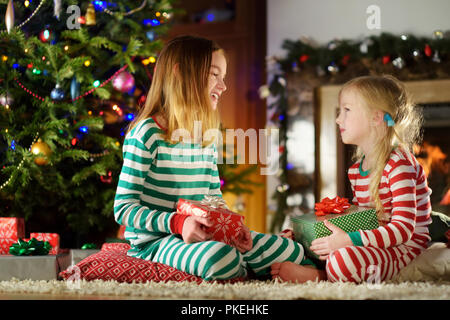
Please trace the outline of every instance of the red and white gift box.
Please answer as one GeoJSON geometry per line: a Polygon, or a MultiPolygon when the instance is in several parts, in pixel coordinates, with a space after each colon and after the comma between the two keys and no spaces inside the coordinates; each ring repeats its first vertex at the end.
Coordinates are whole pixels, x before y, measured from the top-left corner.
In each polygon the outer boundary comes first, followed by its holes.
{"type": "Polygon", "coordinates": [[[25,226],[23,218],[9,217],[0,217],[0,254],[5,255],[9,254],[9,249],[11,245],[17,242],[19,238],[24,238],[25,234],[25,226]]]}
{"type": "Polygon", "coordinates": [[[36,240],[43,241],[48,241],[52,247],[53,248],[49,251],[49,255],[55,255],[59,253],[60,243],[60,238],[59,234],[55,233],[30,233],[30,239],[32,238],[36,238],[36,240]]]}
{"type": "Polygon", "coordinates": [[[0,238],[0,255],[5,255],[9,254],[9,249],[12,244],[17,243],[18,239],[16,238],[0,238]]]}
{"type": "Polygon", "coordinates": [[[243,216],[231,211],[226,208],[225,201],[221,198],[206,195],[202,201],[198,201],[182,199],[179,199],[177,205],[177,212],[180,214],[200,216],[204,217],[209,216],[213,222],[213,226],[206,229],[205,231],[213,235],[212,239],[218,241],[233,245],[233,240],[237,240],[240,231],[244,225],[244,218],[243,216]]]}
{"type": "Polygon", "coordinates": [[[16,243],[18,238],[23,238],[25,235],[25,227],[24,220],[23,218],[9,217],[0,217],[0,238],[8,239],[16,239],[16,243]]]}

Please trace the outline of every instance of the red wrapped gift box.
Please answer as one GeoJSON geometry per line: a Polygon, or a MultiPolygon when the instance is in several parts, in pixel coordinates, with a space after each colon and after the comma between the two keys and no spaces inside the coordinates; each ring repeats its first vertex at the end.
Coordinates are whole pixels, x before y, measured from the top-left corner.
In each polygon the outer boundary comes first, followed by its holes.
{"type": "Polygon", "coordinates": [[[18,239],[16,238],[0,238],[0,255],[4,255],[9,254],[9,250],[10,246],[18,241],[18,239]]]}
{"type": "Polygon", "coordinates": [[[213,226],[206,229],[206,232],[214,234],[212,240],[223,242],[232,245],[232,241],[235,240],[244,224],[244,217],[227,209],[224,200],[219,197],[206,196],[202,201],[187,200],[185,199],[179,199],[177,205],[177,212],[181,214],[201,216],[210,216],[213,222],[213,226]]]}
{"type": "Polygon", "coordinates": [[[55,255],[59,253],[60,241],[60,236],[56,233],[30,233],[30,239],[32,238],[36,238],[36,240],[43,241],[48,241],[52,247],[53,248],[49,251],[49,255],[55,255]]]}
{"type": "Polygon", "coordinates": [[[23,218],[7,217],[0,217],[0,238],[11,239],[16,239],[16,243],[18,238],[23,238],[25,235],[25,229],[24,220],[23,218]]]}

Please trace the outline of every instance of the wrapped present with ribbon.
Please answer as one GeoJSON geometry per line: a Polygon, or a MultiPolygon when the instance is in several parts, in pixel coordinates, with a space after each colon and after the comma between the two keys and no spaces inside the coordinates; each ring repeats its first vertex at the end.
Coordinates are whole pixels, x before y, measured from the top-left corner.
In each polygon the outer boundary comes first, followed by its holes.
{"type": "Polygon", "coordinates": [[[209,216],[213,222],[213,226],[206,229],[206,232],[210,233],[214,236],[211,239],[232,245],[234,239],[236,239],[244,225],[244,217],[228,209],[223,198],[214,196],[205,195],[203,200],[199,201],[183,199],[179,199],[177,203],[177,212],[180,214],[191,215],[204,217],[209,216]]]}
{"type": "MultiPolygon", "coordinates": [[[[295,239],[302,244],[308,255],[315,258],[319,258],[314,252],[309,249],[313,240],[331,235],[332,232],[324,225],[323,221],[328,220],[333,224],[347,232],[352,232],[360,230],[370,230],[378,228],[379,224],[375,208],[360,207],[351,205],[340,213],[335,212],[337,207],[332,205],[325,209],[321,206],[319,206],[320,210],[325,210],[325,214],[317,214],[317,211],[298,216],[291,217],[295,239]]],[[[344,204],[345,208],[347,205],[347,201],[339,200],[339,203],[344,204]]],[[[330,203],[327,199],[324,203],[330,203]]],[[[342,210],[340,206],[338,210],[342,210]]]]}
{"type": "Polygon", "coordinates": [[[60,238],[59,234],[55,233],[30,233],[30,238],[35,238],[36,240],[45,241],[49,242],[52,247],[50,251],[49,252],[50,255],[55,255],[59,253],[60,249],[60,238]]]}
{"type": "Polygon", "coordinates": [[[48,241],[41,241],[34,238],[28,239],[19,239],[10,245],[8,254],[0,255],[0,281],[8,281],[14,278],[20,280],[56,280],[61,267],[68,259],[68,253],[53,255],[48,254],[52,247],[48,241]]]}
{"type": "Polygon", "coordinates": [[[0,238],[8,239],[15,239],[16,241],[20,238],[24,238],[25,236],[25,229],[24,220],[23,218],[9,217],[0,217],[0,238]]]}
{"type": "Polygon", "coordinates": [[[19,256],[40,255],[48,255],[52,248],[51,244],[47,241],[42,241],[35,239],[37,238],[33,238],[28,241],[19,239],[17,243],[12,244],[9,249],[9,253],[13,255],[19,256]]]}

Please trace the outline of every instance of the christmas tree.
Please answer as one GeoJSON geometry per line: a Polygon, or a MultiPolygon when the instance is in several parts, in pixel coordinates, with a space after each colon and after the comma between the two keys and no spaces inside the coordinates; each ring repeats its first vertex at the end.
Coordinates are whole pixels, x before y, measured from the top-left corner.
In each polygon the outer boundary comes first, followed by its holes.
{"type": "Polygon", "coordinates": [[[114,235],[118,227],[112,216],[115,190],[122,163],[122,145],[124,133],[142,103],[150,85],[153,66],[163,43],[161,38],[168,30],[173,12],[170,0],[104,1],[81,2],[77,1],[11,1],[0,3],[0,11],[5,16],[0,35],[0,75],[0,216],[25,217],[27,232],[58,232],[61,236],[61,247],[79,247],[85,242],[91,242],[114,235]]]}

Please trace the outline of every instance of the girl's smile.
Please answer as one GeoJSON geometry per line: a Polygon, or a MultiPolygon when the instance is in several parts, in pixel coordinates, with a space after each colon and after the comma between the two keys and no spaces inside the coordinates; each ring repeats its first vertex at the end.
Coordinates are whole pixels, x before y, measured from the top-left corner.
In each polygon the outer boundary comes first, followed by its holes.
{"type": "Polygon", "coordinates": [[[222,52],[218,51],[214,51],[212,55],[210,72],[210,76],[208,80],[208,88],[210,95],[211,102],[213,109],[216,109],[219,99],[221,95],[227,88],[224,81],[227,69],[227,65],[226,60],[222,52]]]}

